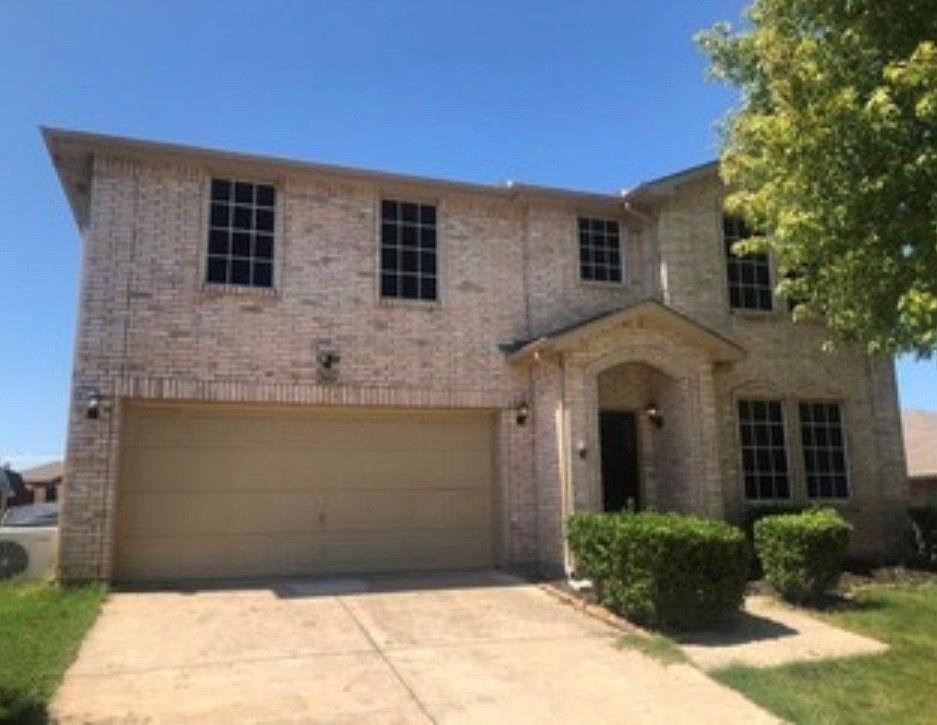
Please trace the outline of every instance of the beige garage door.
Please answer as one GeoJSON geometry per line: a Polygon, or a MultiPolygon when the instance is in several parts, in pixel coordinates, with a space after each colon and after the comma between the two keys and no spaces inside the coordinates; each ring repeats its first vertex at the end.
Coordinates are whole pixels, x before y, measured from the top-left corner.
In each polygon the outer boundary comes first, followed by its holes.
{"type": "Polygon", "coordinates": [[[125,410],[121,441],[114,578],[126,581],[392,571],[489,566],[493,560],[493,417],[485,413],[452,411],[400,412],[366,410],[280,409],[216,406],[145,406],[129,404],[125,410]]]}

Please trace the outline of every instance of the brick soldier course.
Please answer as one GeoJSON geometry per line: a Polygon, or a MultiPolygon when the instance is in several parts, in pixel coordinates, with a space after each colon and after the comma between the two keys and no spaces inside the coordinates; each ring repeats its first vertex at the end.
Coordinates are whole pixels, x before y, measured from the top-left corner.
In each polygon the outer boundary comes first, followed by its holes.
{"type": "Polygon", "coordinates": [[[61,530],[60,573],[67,580],[110,578],[114,568],[115,512],[120,505],[119,446],[127,401],[177,401],[252,405],[478,409],[496,415],[497,564],[554,573],[567,568],[562,522],[571,512],[602,507],[599,409],[627,409],[637,414],[642,504],[740,522],[753,502],[747,502],[739,440],[738,400],[782,401],[792,504],[808,503],[797,404],[824,400],[841,405],[849,494],[832,502],[856,525],[854,555],[886,556],[899,542],[908,500],[893,361],[856,351],[822,352],[825,330],[817,323],[792,323],[784,300],[774,299],[772,311],[732,310],[728,299],[720,183],[712,163],[639,187],[624,195],[604,195],[521,185],[490,186],[408,177],[46,128],[43,133],[82,234],[82,268],[61,530]],[[272,183],[278,192],[273,287],[266,289],[206,283],[209,180],[218,177],[272,183]],[[386,198],[435,204],[438,230],[438,300],[389,300],[380,294],[380,209],[386,198]],[[582,281],[577,218],[613,219],[620,224],[622,282],[582,281]],[[327,347],[341,354],[336,373],[324,376],[319,353],[327,347]],[[644,413],[652,401],[664,419],[659,428],[644,413]],[[90,398],[101,401],[98,417],[87,415],[90,398]]]}

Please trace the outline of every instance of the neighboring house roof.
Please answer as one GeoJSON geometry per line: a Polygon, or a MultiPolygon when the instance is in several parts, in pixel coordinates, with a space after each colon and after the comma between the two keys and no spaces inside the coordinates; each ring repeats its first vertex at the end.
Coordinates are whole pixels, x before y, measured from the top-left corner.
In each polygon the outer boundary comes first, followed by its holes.
{"type": "Polygon", "coordinates": [[[909,477],[924,477],[937,476],[937,411],[915,410],[904,410],[902,414],[902,420],[908,472],[909,477]]]}
{"type": "Polygon", "coordinates": [[[679,312],[653,299],[648,299],[619,309],[607,312],[545,334],[534,340],[518,341],[502,346],[511,362],[521,361],[541,351],[562,350],[577,343],[584,338],[632,321],[641,320],[665,327],[708,350],[716,361],[734,361],[742,359],[746,353],[743,347],[726,337],[711,330],[679,312]]]}
{"type": "Polygon", "coordinates": [[[615,206],[626,213],[643,219],[639,213],[631,211],[623,200],[622,193],[602,193],[511,182],[487,184],[441,179],[243,153],[62,129],[43,127],[42,134],[67,196],[78,226],[83,229],[88,221],[92,164],[95,153],[111,154],[132,160],[175,160],[190,163],[196,161],[222,168],[228,173],[281,177],[285,174],[299,176],[321,176],[361,182],[373,182],[401,187],[442,189],[507,198],[522,197],[563,199],[576,202],[615,206]]]}
{"type": "Polygon", "coordinates": [[[34,484],[49,483],[64,477],[64,462],[61,460],[55,460],[47,463],[24,470],[21,474],[26,484],[34,484]]]}

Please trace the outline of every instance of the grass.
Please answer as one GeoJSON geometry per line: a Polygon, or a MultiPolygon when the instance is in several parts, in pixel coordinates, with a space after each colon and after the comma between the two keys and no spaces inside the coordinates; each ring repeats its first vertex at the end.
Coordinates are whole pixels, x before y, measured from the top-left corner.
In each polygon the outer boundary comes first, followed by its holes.
{"type": "Polygon", "coordinates": [[[62,587],[48,583],[26,582],[0,583],[0,722],[27,723],[42,723],[47,721],[47,705],[68,666],[72,661],[82,638],[98,614],[105,592],[104,586],[62,587]]]}
{"type": "Polygon", "coordinates": [[[688,658],[674,641],[663,635],[655,634],[644,635],[640,634],[624,634],[619,637],[616,642],[619,647],[636,650],[666,665],[687,662],[688,658]]]}
{"type": "Polygon", "coordinates": [[[913,586],[892,586],[874,585],[860,591],[853,602],[814,615],[841,627],[888,643],[891,648],[885,654],[759,669],[736,666],[716,672],[715,677],[786,720],[799,723],[937,723],[937,583],[913,586]]]}

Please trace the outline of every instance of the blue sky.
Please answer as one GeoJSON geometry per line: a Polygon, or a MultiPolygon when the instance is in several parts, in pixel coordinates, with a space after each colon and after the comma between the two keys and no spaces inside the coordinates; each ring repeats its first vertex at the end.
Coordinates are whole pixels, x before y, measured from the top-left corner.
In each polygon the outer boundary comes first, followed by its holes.
{"type": "MultiPolygon", "coordinates": [[[[704,59],[691,41],[692,33],[718,19],[736,19],[744,3],[738,1],[622,0],[611,2],[406,1],[258,2],[44,2],[0,3],[0,68],[4,69],[0,140],[0,317],[6,350],[0,361],[0,459],[21,463],[62,453],[74,328],[79,238],[37,131],[44,124],[484,182],[513,180],[609,191],[712,158],[717,150],[714,124],[735,100],[732,91],[704,80],[704,59]]],[[[902,360],[899,369],[903,405],[937,409],[937,366],[902,360]]]]}

